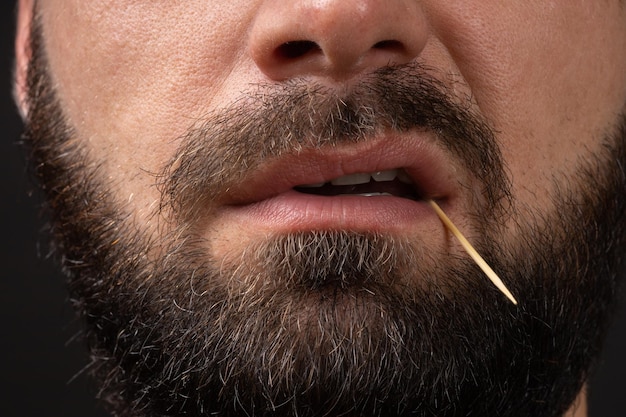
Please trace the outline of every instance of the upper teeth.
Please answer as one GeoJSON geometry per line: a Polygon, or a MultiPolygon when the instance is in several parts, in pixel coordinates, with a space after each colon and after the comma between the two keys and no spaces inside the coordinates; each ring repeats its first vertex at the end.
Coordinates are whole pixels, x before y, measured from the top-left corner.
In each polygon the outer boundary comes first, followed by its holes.
{"type": "Polygon", "coordinates": [[[372,175],[367,173],[355,173],[357,174],[352,174],[339,177],[332,180],[331,183],[333,185],[350,185],[365,184],[369,182],[372,175]]]}
{"type": "MultiPolygon", "coordinates": [[[[329,182],[333,185],[356,185],[369,183],[372,178],[375,182],[392,181],[396,178],[401,181],[408,184],[412,183],[411,179],[403,170],[397,169],[393,169],[389,170],[381,171],[370,173],[359,173],[346,175],[334,179],[329,182]]],[[[325,183],[318,183],[314,184],[309,184],[301,185],[301,187],[322,187],[325,183]]]]}

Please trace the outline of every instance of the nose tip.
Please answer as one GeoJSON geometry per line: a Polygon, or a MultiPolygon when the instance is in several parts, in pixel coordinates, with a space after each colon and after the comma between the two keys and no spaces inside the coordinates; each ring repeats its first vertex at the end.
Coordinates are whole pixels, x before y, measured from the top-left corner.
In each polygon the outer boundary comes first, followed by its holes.
{"type": "Polygon", "coordinates": [[[269,0],[262,4],[250,34],[250,53],[258,68],[271,80],[283,80],[295,77],[309,75],[327,76],[336,79],[348,78],[360,72],[383,66],[401,64],[411,61],[421,53],[428,36],[427,22],[417,1],[398,0],[269,0]]]}

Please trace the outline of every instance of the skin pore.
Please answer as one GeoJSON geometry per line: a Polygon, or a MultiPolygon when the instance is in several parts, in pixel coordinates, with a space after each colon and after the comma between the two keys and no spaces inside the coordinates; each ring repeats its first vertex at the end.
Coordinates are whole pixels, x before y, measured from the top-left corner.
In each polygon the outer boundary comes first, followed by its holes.
{"type": "MultiPolygon", "coordinates": [[[[276,415],[315,415],[340,411],[350,415],[415,411],[445,416],[478,415],[525,416],[562,415],[579,392],[596,355],[611,306],[623,250],[623,153],[626,89],[626,11],[618,1],[494,2],[271,1],[185,2],[52,0],[39,2],[34,26],[31,1],[20,1],[17,90],[38,175],[47,192],[57,240],[78,309],[92,327],[93,368],[108,387],[103,394],[118,413],[198,414],[219,409],[225,416],[245,410],[276,415]],[[500,272],[522,303],[516,310],[487,284],[433,215],[415,207],[419,220],[404,221],[402,205],[392,216],[377,204],[375,216],[363,212],[359,196],[291,219],[289,210],[268,216],[263,208],[298,206],[291,196],[250,208],[263,190],[283,176],[299,185],[385,166],[385,159],[413,164],[403,153],[428,155],[421,162],[441,180],[433,185],[419,167],[409,170],[426,196],[439,199],[448,213],[500,272]],[[424,97],[423,103],[410,100],[394,109],[401,97],[424,97]],[[560,386],[553,395],[537,392],[560,386]]],[[[567,416],[586,416],[583,394],[567,416]]]]}

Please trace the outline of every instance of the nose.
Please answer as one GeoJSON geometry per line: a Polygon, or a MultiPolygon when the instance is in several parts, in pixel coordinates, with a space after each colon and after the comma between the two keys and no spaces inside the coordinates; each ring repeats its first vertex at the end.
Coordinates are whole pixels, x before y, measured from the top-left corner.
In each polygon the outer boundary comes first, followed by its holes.
{"type": "Polygon", "coordinates": [[[261,5],[250,32],[250,53],[258,68],[270,79],[279,81],[301,76],[316,75],[340,80],[352,77],[356,74],[379,67],[406,63],[417,57],[425,46],[428,36],[428,24],[419,2],[415,0],[266,0],[261,5]]]}

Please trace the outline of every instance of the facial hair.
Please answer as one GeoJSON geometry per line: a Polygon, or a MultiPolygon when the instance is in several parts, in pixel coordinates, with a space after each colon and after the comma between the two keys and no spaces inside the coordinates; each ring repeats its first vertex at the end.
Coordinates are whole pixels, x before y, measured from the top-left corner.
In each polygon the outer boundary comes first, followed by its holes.
{"type": "Polygon", "coordinates": [[[623,116],[606,137],[602,151],[579,165],[576,176],[560,182],[553,200],[556,210],[519,219],[521,235],[512,245],[499,236],[505,214],[514,208],[496,141],[485,123],[470,112],[419,64],[385,68],[370,75],[361,85],[342,98],[297,79],[279,91],[263,87],[189,132],[173,160],[156,179],[163,192],[161,209],[174,212],[176,225],[164,236],[150,236],[130,220],[67,120],[52,85],[38,28],[32,36],[33,59],[29,69],[29,113],[24,136],[34,170],[46,195],[55,245],[67,275],[74,304],[86,323],[86,336],[93,361],[90,369],[100,382],[100,395],[116,416],[282,416],[436,416],[561,417],[578,394],[597,357],[615,297],[624,249],[625,178],[624,174],[626,127],[623,116]],[[249,246],[238,264],[223,266],[207,252],[195,229],[202,210],[239,179],[242,168],[302,147],[321,147],[348,141],[365,141],[381,129],[435,131],[442,147],[459,162],[474,169],[494,214],[476,214],[483,229],[478,247],[515,293],[521,305],[515,308],[489,285],[472,262],[459,258],[425,262],[429,250],[405,238],[378,233],[360,233],[336,230],[279,234],[249,246]]]}

